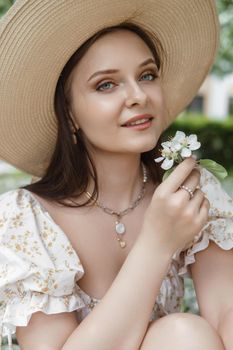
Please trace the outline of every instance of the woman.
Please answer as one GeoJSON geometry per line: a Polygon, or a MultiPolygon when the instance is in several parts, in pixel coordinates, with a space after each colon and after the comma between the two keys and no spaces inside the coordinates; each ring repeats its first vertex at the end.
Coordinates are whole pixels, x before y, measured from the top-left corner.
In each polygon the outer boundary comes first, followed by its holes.
{"type": "Polygon", "coordinates": [[[232,318],[232,219],[233,207],[231,199],[222,189],[218,181],[208,172],[196,167],[196,161],[191,157],[182,162],[162,184],[161,174],[154,161],[159,148],[159,139],[163,131],[194,96],[212,64],[217,47],[218,29],[214,1],[179,2],[141,1],[34,1],[18,0],[2,21],[0,44],[6,55],[1,58],[1,157],[21,169],[38,178],[32,184],[3,194],[0,198],[1,228],[1,319],[3,336],[8,334],[9,344],[15,329],[21,349],[110,349],[145,350],[161,348],[166,349],[227,349],[230,334],[229,329],[232,318]],[[183,292],[183,278],[187,274],[193,275],[202,316],[182,314],[180,308],[183,292]],[[209,279],[213,256],[220,262],[209,279]],[[220,297],[218,286],[220,280],[224,289],[224,303],[220,297]],[[207,283],[213,289],[212,296],[207,297],[205,288],[207,283]]]}

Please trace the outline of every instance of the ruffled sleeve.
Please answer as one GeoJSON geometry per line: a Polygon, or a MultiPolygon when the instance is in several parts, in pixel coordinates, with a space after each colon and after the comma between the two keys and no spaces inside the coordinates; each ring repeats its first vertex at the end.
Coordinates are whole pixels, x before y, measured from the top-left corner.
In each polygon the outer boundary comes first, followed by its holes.
{"type": "Polygon", "coordinates": [[[191,277],[190,269],[190,265],[195,262],[195,254],[200,251],[207,249],[211,240],[215,242],[219,247],[225,250],[229,250],[233,248],[233,200],[225,191],[222,187],[218,179],[211,173],[205,169],[201,167],[201,175],[200,186],[202,191],[204,192],[210,203],[209,217],[207,223],[200,233],[196,236],[192,242],[188,245],[178,254],[180,261],[179,275],[183,277],[191,277]]]}
{"type": "Polygon", "coordinates": [[[69,241],[59,232],[59,228],[52,224],[41,211],[38,207],[33,204],[21,189],[5,192],[0,197],[0,337],[8,336],[8,342],[10,343],[12,334],[16,332],[16,326],[27,326],[33,313],[41,311],[47,314],[54,314],[64,312],[70,312],[75,310],[82,309],[85,305],[83,301],[77,293],[75,286],[75,282],[82,277],[84,270],[77,256],[71,246],[69,241]]]}

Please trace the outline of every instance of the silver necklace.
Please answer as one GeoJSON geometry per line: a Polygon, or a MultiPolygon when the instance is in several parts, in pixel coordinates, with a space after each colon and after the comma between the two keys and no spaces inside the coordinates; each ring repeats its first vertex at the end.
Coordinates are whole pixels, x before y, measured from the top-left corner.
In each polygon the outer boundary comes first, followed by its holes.
{"type": "MultiPolygon", "coordinates": [[[[122,236],[124,235],[126,231],[126,227],[124,223],[121,222],[121,218],[129,212],[133,210],[140,202],[143,198],[145,194],[145,189],[148,178],[147,177],[147,173],[145,165],[142,162],[143,177],[143,181],[141,189],[139,194],[134,202],[127,208],[119,212],[113,210],[105,206],[101,203],[96,200],[95,205],[102,209],[105,213],[112,215],[115,215],[117,219],[115,222],[115,230],[117,237],[117,241],[118,241],[121,248],[125,248],[126,244],[125,240],[123,240],[122,236]]],[[[89,192],[85,192],[86,195],[90,198],[91,198],[91,194],[89,192]]]]}

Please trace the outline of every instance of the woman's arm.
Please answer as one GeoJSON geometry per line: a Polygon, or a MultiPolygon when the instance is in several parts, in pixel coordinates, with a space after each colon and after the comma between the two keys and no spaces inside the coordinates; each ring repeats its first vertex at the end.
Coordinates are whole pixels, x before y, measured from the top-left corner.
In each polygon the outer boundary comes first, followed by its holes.
{"type": "Polygon", "coordinates": [[[76,328],[79,324],[76,317],[76,312],[68,312],[56,314],[48,315],[41,312],[37,312],[33,314],[27,327],[17,327],[16,332],[17,340],[20,346],[21,350],[60,350],[64,344],[67,339],[76,328]]]}
{"type": "Polygon", "coordinates": [[[154,246],[149,249],[142,239],[136,242],[111,286],[101,301],[81,323],[68,339],[61,350],[77,350],[77,348],[84,350],[134,350],[138,348],[144,337],[155,300],[160,288],[163,279],[169,266],[170,259],[170,255],[159,246],[154,246]]]}
{"type": "Polygon", "coordinates": [[[191,265],[191,270],[198,302],[201,316],[202,316],[215,328],[222,340],[226,350],[233,350],[233,250],[225,250],[221,248],[214,242],[210,242],[209,246],[202,251],[196,253],[196,259],[195,263],[191,265]]]}
{"type": "Polygon", "coordinates": [[[16,334],[21,350],[75,350],[79,349],[86,350],[124,350],[135,350],[142,340],[146,331],[149,319],[154,303],[170,261],[170,254],[162,250],[160,246],[149,249],[147,244],[140,239],[134,246],[125,261],[121,269],[110,288],[101,301],[85,319],[79,324],[77,320],[76,312],[53,314],[47,315],[42,312],[37,312],[33,314],[27,327],[17,327],[16,334]]]}
{"type": "Polygon", "coordinates": [[[108,291],[100,302],[69,337],[62,350],[75,350],[79,348],[83,350],[135,350],[139,348],[147,329],[152,310],[163,280],[168,270],[173,255],[180,247],[184,247],[186,243],[190,242],[207,221],[209,206],[201,191],[197,191],[191,201],[186,191],[177,190],[182,183],[193,189],[199,184],[200,173],[192,170],[196,164],[194,160],[190,158],[179,164],[169,177],[161,184],[157,188],[145,215],[142,229],[134,245],[108,291]]]}
{"type": "Polygon", "coordinates": [[[75,350],[79,349],[86,350],[131,350],[135,350],[142,340],[146,331],[150,314],[164,276],[168,267],[170,259],[170,255],[162,250],[160,246],[150,248],[140,240],[134,246],[125,261],[121,269],[110,288],[101,301],[85,319],[79,324],[77,320],[76,312],[47,315],[41,312],[37,312],[33,314],[27,327],[17,327],[16,334],[21,350],[75,350]]]}
{"type": "MultiPolygon", "coordinates": [[[[64,345],[58,350],[75,350],[79,349],[86,350],[135,350],[139,348],[147,329],[152,310],[163,280],[167,272],[173,255],[176,250],[192,240],[206,222],[208,213],[208,207],[199,190],[191,200],[187,191],[177,190],[182,183],[191,188],[196,188],[199,178],[196,171],[190,174],[195,164],[193,160],[187,159],[176,167],[173,173],[155,190],[151,203],[146,212],[141,232],[111,286],[101,301],[70,335],[64,345]],[[188,181],[184,182],[189,175],[188,181]]],[[[55,338],[60,336],[58,330],[53,334],[55,338]]],[[[44,334],[51,332],[49,327],[44,334]]],[[[27,336],[33,337],[33,333],[27,336]]]]}
{"type": "Polygon", "coordinates": [[[16,333],[18,342],[22,350],[75,350],[79,349],[86,350],[127,350],[136,349],[140,344],[144,336],[152,309],[163,279],[169,265],[170,255],[159,247],[148,250],[148,246],[139,241],[133,247],[121,269],[110,288],[101,301],[85,319],[79,325],[76,316],[76,312],[47,315],[41,312],[33,314],[27,327],[17,327],[16,333]]]}

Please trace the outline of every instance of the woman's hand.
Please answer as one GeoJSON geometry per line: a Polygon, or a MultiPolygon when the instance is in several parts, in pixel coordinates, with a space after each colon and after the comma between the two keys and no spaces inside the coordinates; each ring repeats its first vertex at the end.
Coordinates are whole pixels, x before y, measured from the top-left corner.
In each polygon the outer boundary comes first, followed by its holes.
{"type": "Polygon", "coordinates": [[[165,250],[172,254],[178,249],[182,248],[194,238],[201,230],[207,222],[209,207],[209,202],[200,189],[196,189],[200,181],[200,172],[195,168],[196,162],[192,157],[186,159],[176,167],[166,180],[157,187],[153,195],[151,202],[146,211],[141,233],[149,239],[150,244],[156,243],[161,245],[165,250]],[[192,199],[189,194],[186,190],[180,188],[181,185],[187,186],[195,193],[192,199]]]}

